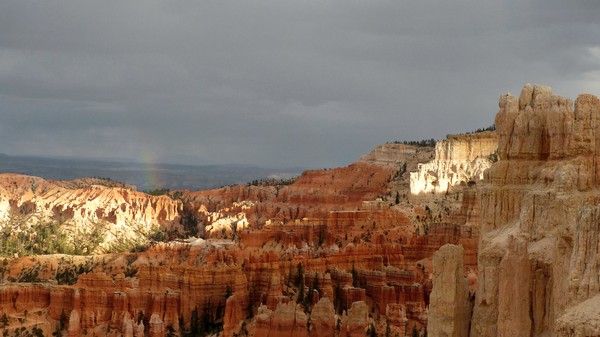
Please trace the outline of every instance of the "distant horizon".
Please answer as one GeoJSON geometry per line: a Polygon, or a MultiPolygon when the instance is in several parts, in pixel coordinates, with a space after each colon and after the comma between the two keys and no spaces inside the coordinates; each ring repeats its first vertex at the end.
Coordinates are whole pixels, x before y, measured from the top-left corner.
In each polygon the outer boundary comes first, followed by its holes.
{"type": "MultiPolygon", "coordinates": [[[[148,163],[140,161],[136,161],[125,158],[120,158],[84,157],[64,155],[49,155],[12,154],[4,152],[0,152],[0,157],[4,156],[8,157],[25,158],[36,158],[54,160],[61,160],[84,161],[94,162],[127,164],[144,165],[148,163]]],[[[242,167],[264,169],[271,169],[275,170],[279,169],[284,170],[310,170],[316,168],[304,167],[270,167],[251,164],[239,163],[226,163],[220,164],[216,163],[212,164],[192,163],[168,162],[153,162],[152,165],[162,165],[169,166],[167,165],[194,167],[242,167]]]]}
{"type": "MultiPolygon", "coordinates": [[[[240,166],[270,169],[281,169],[285,170],[296,169],[306,170],[334,168],[339,167],[344,167],[358,161],[362,156],[367,154],[378,146],[383,144],[387,144],[428,140],[433,139],[436,141],[445,140],[448,135],[459,134],[466,134],[474,132],[475,130],[453,133],[448,133],[445,137],[439,138],[406,139],[398,140],[390,140],[375,145],[367,151],[361,154],[352,161],[342,165],[325,167],[309,166],[263,166],[253,163],[234,162],[226,163],[203,163],[199,161],[173,161],[169,162],[165,161],[156,161],[151,163],[157,165],[176,165],[196,167],[229,166],[240,166]]],[[[18,157],[41,158],[63,160],[78,160],[121,163],[140,164],[147,164],[147,162],[133,158],[111,157],[99,157],[55,154],[16,154],[0,151],[0,156],[18,157]]]]}
{"type": "Polygon", "coordinates": [[[0,173],[12,173],[40,177],[44,179],[67,181],[84,178],[105,178],[135,186],[139,191],[148,191],[162,189],[178,190],[182,189],[195,190],[203,190],[232,185],[246,184],[254,180],[277,179],[287,179],[301,175],[307,168],[267,168],[240,164],[218,165],[193,165],[170,163],[145,163],[121,161],[104,161],[96,159],[32,156],[15,156],[6,154],[0,157],[0,173]]]}

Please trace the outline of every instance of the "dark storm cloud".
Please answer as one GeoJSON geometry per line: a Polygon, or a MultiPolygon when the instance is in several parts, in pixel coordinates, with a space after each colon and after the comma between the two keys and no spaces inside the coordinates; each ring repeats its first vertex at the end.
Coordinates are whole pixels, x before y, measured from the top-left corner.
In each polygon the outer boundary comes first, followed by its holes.
{"type": "Polygon", "coordinates": [[[144,153],[159,161],[194,161],[204,163],[248,163],[266,166],[294,166],[323,167],[348,164],[379,143],[399,139],[442,138],[448,133],[469,131],[492,123],[499,94],[510,90],[516,95],[525,82],[550,84],[556,93],[574,98],[580,92],[600,94],[600,26],[597,19],[600,8],[597,1],[462,1],[250,1],[238,2],[216,1],[106,1],[93,3],[77,1],[3,1],[0,5],[0,153],[115,157],[137,159],[144,153]]]}

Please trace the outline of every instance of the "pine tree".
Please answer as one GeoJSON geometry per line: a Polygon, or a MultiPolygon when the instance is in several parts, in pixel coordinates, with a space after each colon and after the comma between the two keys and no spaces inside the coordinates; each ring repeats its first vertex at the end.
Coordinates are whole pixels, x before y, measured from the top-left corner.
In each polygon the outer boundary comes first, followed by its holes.
{"type": "Polygon", "coordinates": [[[297,268],[297,272],[295,285],[299,288],[298,298],[297,299],[297,303],[304,303],[305,296],[304,283],[304,274],[303,267],[302,263],[298,263],[297,268]]]}

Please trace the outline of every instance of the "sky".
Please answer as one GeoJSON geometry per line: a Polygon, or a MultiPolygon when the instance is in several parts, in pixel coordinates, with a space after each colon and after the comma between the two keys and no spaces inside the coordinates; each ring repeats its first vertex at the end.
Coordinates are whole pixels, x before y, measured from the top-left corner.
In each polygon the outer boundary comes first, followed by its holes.
{"type": "Polygon", "coordinates": [[[155,1],[151,0],[61,1],[5,0],[0,2],[0,152],[7,154],[107,158],[137,161],[195,164],[248,164],[256,166],[322,168],[348,165],[381,143],[397,140],[443,139],[447,134],[465,132],[492,125],[501,93],[518,94],[525,83],[549,84],[555,93],[572,98],[583,92],[600,96],[600,1],[524,0],[505,1],[477,0],[263,1],[155,1]]]}

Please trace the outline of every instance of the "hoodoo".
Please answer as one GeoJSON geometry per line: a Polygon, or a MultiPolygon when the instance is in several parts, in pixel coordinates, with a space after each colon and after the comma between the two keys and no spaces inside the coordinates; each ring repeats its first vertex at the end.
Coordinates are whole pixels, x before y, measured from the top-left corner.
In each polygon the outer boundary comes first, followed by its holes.
{"type": "Polygon", "coordinates": [[[503,94],[495,123],[496,130],[449,136],[432,147],[393,143],[381,145],[349,167],[308,171],[296,179],[283,182],[256,182],[206,191],[174,191],[160,197],[150,196],[124,184],[93,179],[63,182],[12,174],[0,174],[0,211],[3,246],[0,267],[0,323],[11,334],[22,326],[39,328],[47,335],[174,336],[219,334],[223,336],[362,336],[369,334],[452,336],[586,336],[598,334],[600,324],[595,303],[600,302],[600,279],[596,259],[600,243],[599,130],[600,101],[592,95],[582,95],[574,102],[553,94],[547,86],[526,85],[519,98],[503,94]],[[53,254],[90,239],[93,248],[72,247],[79,255],[53,254]],[[59,238],[62,244],[43,252],[38,249],[47,238],[59,238]],[[24,249],[10,251],[16,243],[28,243],[24,249]]]}
{"type": "MultiPolygon", "coordinates": [[[[499,161],[486,171],[484,183],[477,188],[481,196],[479,249],[478,266],[479,271],[474,310],[470,323],[472,337],[521,336],[525,337],[550,336],[596,336],[600,334],[598,310],[600,275],[596,261],[600,242],[599,228],[600,172],[598,167],[600,151],[600,99],[591,95],[580,95],[573,104],[571,100],[553,94],[549,87],[527,84],[518,99],[509,94],[501,96],[499,103],[500,109],[496,116],[499,161]]],[[[448,275],[441,282],[455,282],[453,288],[458,288],[465,280],[448,275]]],[[[439,311],[443,302],[432,297],[430,312],[439,311]]]]}

